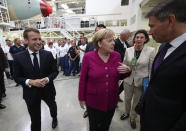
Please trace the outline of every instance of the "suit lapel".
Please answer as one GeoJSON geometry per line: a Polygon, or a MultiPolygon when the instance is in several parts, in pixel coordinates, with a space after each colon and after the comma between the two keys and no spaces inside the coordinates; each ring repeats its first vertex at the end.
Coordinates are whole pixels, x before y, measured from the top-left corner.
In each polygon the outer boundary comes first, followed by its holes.
{"type": "Polygon", "coordinates": [[[25,64],[31,71],[32,72],[34,72],[34,66],[33,66],[31,58],[29,53],[28,50],[26,50],[23,57],[23,60],[25,64]]]}
{"type": "Polygon", "coordinates": [[[140,59],[144,59],[145,58],[145,54],[146,46],[144,46],[139,57],[137,61],[137,64],[142,60],[140,59]]]}
{"type": "Polygon", "coordinates": [[[134,46],[130,49],[132,49],[131,52],[131,57],[134,58],[135,57],[134,54],[135,51],[134,46]]]}
{"type": "MultiPolygon", "coordinates": [[[[154,65],[157,58],[159,55],[160,51],[160,49],[154,59],[151,70],[151,78],[153,76],[154,72],[154,65]]],[[[159,68],[158,66],[157,70],[159,68]]]]}
{"type": "Polygon", "coordinates": [[[121,42],[119,38],[117,39],[119,40],[117,40],[121,48],[122,47],[123,49],[123,44],[121,42]]]}
{"type": "Polygon", "coordinates": [[[31,68],[33,72],[34,71],[33,67],[34,69],[33,64],[34,63],[32,63],[30,55],[28,51],[28,49],[25,53],[25,58],[24,56],[25,60],[24,59],[25,63],[29,64],[26,66],[30,66],[30,70],[31,68]]]}
{"type": "MultiPolygon", "coordinates": [[[[152,79],[157,75],[159,71],[163,70],[163,68],[165,68],[173,63],[180,57],[181,57],[181,56],[186,54],[186,42],[183,43],[170,54],[159,66],[156,70],[157,71],[151,71],[153,72],[152,77],[152,79]]],[[[155,61],[158,55],[157,53],[155,60],[154,61],[155,61]]],[[[153,61],[153,66],[154,66],[154,62],[153,61]]]]}
{"type": "Polygon", "coordinates": [[[42,74],[42,70],[44,66],[44,60],[45,58],[44,53],[41,49],[39,52],[40,60],[40,71],[42,74]]]}
{"type": "Polygon", "coordinates": [[[126,41],[125,43],[128,49],[130,47],[129,43],[126,41]]]}

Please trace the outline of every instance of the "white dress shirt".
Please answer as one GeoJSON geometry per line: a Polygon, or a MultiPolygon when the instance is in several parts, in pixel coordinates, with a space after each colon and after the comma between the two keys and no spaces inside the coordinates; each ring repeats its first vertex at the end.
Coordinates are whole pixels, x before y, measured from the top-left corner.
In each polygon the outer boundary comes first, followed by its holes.
{"type": "MultiPolygon", "coordinates": [[[[33,65],[34,65],[33,58],[34,60],[34,55],[31,53],[35,53],[28,48],[28,51],[33,65]]],[[[39,51],[37,52],[35,52],[38,60],[39,68],[40,66],[40,62],[39,51]]]]}
{"type": "Polygon", "coordinates": [[[8,60],[13,60],[13,58],[9,51],[10,47],[6,45],[4,49],[4,53],[8,54],[7,55],[8,60]]]}
{"type": "Polygon", "coordinates": [[[65,46],[60,46],[59,52],[60,56],[60,57],[64,57],[67,53],[67,50],[65,46]]]}
{"type": "MultiPolygon", "coordinates": [[[[33,65],[34,67],[34,62],[33,61],[34,57],[33,54],[34,52],[32,51],[28,48],[28,51],[33,65]]],[[[37,52],[35,52],[36,53],[36,56],[38,60],[39,68],[40,66],[40,62],[39,51],[37,52]]],[[[29,84],[29,80],[31,79],[26,79],[25,84],[29,87],[33,86],[29,84]]],[[[46,77],[48,81],[47,84],[49,82],[49,78],[47,77],[46,77]]]]}
{"type": "Polygon", "coordinates": [[[165,59],[166,58],[177,48],[185,41],[186,41],[186,33],[185,33],[181,35],[169,43],[172,45],[169,49],[168,49],[166,54],[164,58],[165,59]]]}
{"type": "Polygon", "coordinates": [[[52,48],[48,47],[47,49],[44,49],[51,52],[54,58],[55,60],[56,58],[57,52],[55,48],[53,46],[52,48]]]}
{"type": "Polygon", "coordinates": [[[71,46],[72,45],[67,43],[66,42],[65,47],[67,51],[68,54],[69,49],[71,46]]]}
{"type": "MultiPolygon", "coordinates": [[[[84,52],[80,50],[80,63],[82,63],[83,57],[85,53],[86,52],[84,52]]],[[[80,47],[82,50],[86,50],[86,48],[87,44],[83,45],[80,45],[80,47]]]]}

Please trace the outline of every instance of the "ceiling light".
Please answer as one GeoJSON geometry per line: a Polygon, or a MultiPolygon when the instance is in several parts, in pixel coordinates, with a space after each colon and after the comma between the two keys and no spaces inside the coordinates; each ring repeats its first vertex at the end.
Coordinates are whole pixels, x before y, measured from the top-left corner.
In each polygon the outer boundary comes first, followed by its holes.
{"type": "Polygon", "coordinates": [[[68,4],[61,4],[61,7],[65,9],[65,10],[70,8],[66,5],[68,4]]]}
{"type": "Polygon", "coordinates": [[[69,13],[74,13],[71,9],[67,9],[66,12],[69,13]]]}

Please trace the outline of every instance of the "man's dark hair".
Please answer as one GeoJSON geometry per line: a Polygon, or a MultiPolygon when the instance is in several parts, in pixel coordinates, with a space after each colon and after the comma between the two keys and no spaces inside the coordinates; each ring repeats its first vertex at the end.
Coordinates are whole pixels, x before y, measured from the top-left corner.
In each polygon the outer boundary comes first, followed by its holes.
{"type": "Polygon", "coordinates": [[[11,40],[7,39],[4,41],[8,42],[11,40]]]}
{"type": "Polygon", "coordinates": [[[96,26],[95,31],[96,32],[97,27],[101,28],[105,28],[107,27],[103,24],[100,24],[96,26]]]}
{"type": "Polygon", "coordinates": [[[48,45],[53,45],[53,42],[49,42],[48,45]]]}
{"type": "Polygon", "coordinates": [[[146,18],[149,18],[150,16],[154,16],[161,21],[164,21],[170,14],[174,14],[176,18],[177,21],[182,22],[186,22],[186,0],[164,0],[164,1],[160,3],[149,12],[147,13],[146,18]]]}
{"type": "Polygon", "coordinates": [[[79,33],[82,34],[84,37],[84,33],[79,33]]]}
{"type": "Polygon", "coordinates": [[[40,34],[39,30],[34,28],[29,28],[25,30],[23,34],[24,39],[28,39],[28,33],[30,32],[34,32],[40,34]]]}
{"type": "Polygon", "coordinates": [[[105,28],[107,27],[103,24],[100,24],[96,26],[99,27],[105,28]]]}
{"type": "Polygon", "coordinates": [[[88,41],[87,37],[83,37],[82,40],[83,38],[86,42],[87,44],[88,42],[88,41]]]}
{"type": "Polygon", "coordinates": [[[135,43],[135,38],[137,34],[143,33],[145,35],[146,41],[145,40],[144,44],[148,42],[149,40],[149,36],[146,30],[142,29],[138,30],[135,34],[133,38],[133,43],[135,43]]]}

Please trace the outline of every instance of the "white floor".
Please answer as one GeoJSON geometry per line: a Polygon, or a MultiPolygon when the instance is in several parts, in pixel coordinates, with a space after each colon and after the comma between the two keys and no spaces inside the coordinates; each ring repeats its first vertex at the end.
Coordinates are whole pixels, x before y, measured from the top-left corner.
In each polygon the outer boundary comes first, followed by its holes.
{"type": "MultiPolygon", "coordinates": [[[[84,131],[88,131],[88,118],[84,119],[82,116],[84,111],[80,108],[77,95],[79,78],[77,76],[75,77],[69,76],[71,77],[65,77],[60,73],[55,81],[56,90],[57,94],[56,98],[58,109],[58,127],[54,130],[51,127],[51,119],[48,107],[47,106],[43,101],[42,106],[42,131],[84,131]]],[[[7,107],[6,109],[0,110],[0,131],[30,131],[30,120],[29,115],[27,111],[26,105],[23,99],[22,98],[22,88],[21,86],[15,87],[15,83],[11,80],[5,80],[6,86],[7,91],[6,92],[7,96],[4,98],[2,103],[6,105],[7,107]]],[[[129,122],[129,120],[126,120],[122,121],[119,119],[124,110],[124,104],[123,102],[118,104],[118,108],[117,108],[113,119],[111,124],[110,131],[139,131],[139,119],[137,119],[137,129],[135,130],[131,129],[129,122]]],[[[123,93],[121,96],[123,97],[123,93]]]]}

